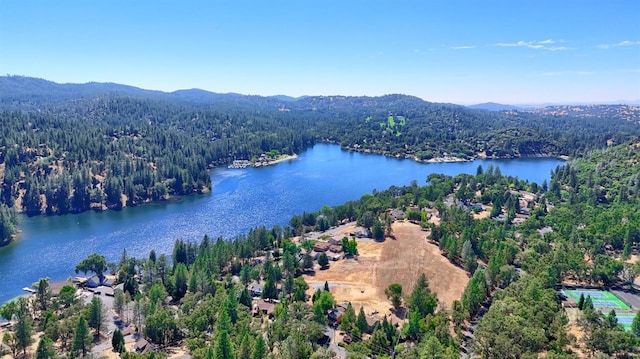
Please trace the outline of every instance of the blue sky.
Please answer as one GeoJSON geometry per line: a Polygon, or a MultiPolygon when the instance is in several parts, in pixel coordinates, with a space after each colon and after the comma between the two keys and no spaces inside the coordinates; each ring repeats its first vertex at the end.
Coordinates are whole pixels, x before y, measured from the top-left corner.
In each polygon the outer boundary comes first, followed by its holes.
{"type": "Polygon", "coordinates": [[[166,91],[189,88],[200,88],[212,91],[265,95],[378,95],[397,93],[414,95],[429,101],[468,104],[490,101],[515,104],[536,103],[574,103],[640,101],[640,0],[476,1],[378,1],[374,0],[218,1],[58,1],[0,0],[0,73],[38,77],[58,82],[113,82],[166,91]]]}

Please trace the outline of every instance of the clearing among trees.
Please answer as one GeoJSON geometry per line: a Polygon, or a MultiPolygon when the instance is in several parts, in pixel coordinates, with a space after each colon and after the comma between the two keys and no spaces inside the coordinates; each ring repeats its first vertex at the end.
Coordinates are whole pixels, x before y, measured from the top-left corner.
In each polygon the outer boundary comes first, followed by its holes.
{"type": "Polygon", "coordinates": [[[430,243],[426,239],[428,232],[423,231],[420,226],[409,222],[395,222],[392,227],[395,239],[388,238],[380,243],[364,239],[358,239],[358,259],[345,259],[330,263],[330,268],[326,270],[317,270],[314,275],[303,276],[313,291],[323,286],[326,280],[329,284],[332,292],[337,302],[350,301],[354,308],[364,307],[366,313],[377,312],[381,315],[392,315],[392,305],[385,295],[385,290],[391,283],[401,283],[405,297],[410,292],[421,273],[425,273],[429,282],[430,289],[437,294],[438,300],[448,308],[452,307],[453,301],[460,298],[469,280],[467,273],[449,262],[440,252],[438,246],[430,243]]]}

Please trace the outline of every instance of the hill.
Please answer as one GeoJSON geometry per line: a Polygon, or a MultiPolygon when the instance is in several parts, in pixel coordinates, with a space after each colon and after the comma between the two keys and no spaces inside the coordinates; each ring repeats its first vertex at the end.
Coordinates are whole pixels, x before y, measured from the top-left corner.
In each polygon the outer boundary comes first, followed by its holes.
{"type": "Polygon", "coordinates": [[[309,96],[296,99],[214,93],[198,89],[182,90],[169,93],[110,83],[63,84],[27,77],[0,77],[0,129],[3,135],[0,141],[0,201],[13,210],[31,215],[76,212],[92,209],[118,208],[165,199],[169,196],[206,192],[211,188],[208,169],[240,159],[250,160],[266,153],[293,154],[319,141],[339,144],[348,149],[422,161],[445,160],[469,160],[479,157],[505,158],[535,156],[578,156],[588,150],[626,141],[640,134],[639,124],[620,117],[621,111],[600,109],[601,116],[579,117],[520,112],[492,112],[455,105],[428,102],[416,97],[398,94],[377,97],[309,96]]]}
{"type": "Polygon", "coordinates": [[[547,106],[531,110],[527,110],[527,112],[548,116],[581,118],[584,119],[590,118],[611,119],[620,119],[635,123],[640,124],[640,106],[632,105],[565,105],[563,106],[547,106]]]}
{"type": "Polygon", "coordinates": [[[502,104],[491,102],[486,102],[488,103],[484,103],[473,105],[467,106],[468,108],[484,110],[495,111],[514,111],[522,109],[516,106],[502,104]]]}

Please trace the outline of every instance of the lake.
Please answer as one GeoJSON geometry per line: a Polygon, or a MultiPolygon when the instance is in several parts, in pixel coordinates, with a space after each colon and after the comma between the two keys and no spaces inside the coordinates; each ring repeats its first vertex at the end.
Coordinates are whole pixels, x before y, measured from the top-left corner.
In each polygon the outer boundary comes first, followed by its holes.
{"type": "Polygon", "coordinates": [[[75,275],[74,266],[90,254],[96,252],[105,256],[108,261],[117,261],[123,249],[136,256],[147,256],[152,248],[158,253],[171,253],[175,239],[198,241],[206,234],[213,239],[220,237],[231,239],[246,233],[253,227],[262,226],[286,225],[293,215],[319,210],[324,205],[334,206],[360,198],[363,194],[396,186],[408,185],[413,180],[425,185],[427,176],[432,173],[455,175],[462,173],[475,174],[478,166],[499,166],[503,175],[510,175],[540,183],[545,179],[549,182],[551,170],[564,163],[561,159],[541,158],[498,160],[479,160],[471,162],[445,163],[419,163],[414,161],[340,150],[338,145],[318,144],[299,155],[297,159],[262,168],[230,169],[222,168],[211,171],[213,188],[210,194],[180,198],[177,202],[150,204],[124,209],[120,211],[88,212],[72,215],[41,217],[21,217],[19,240],[0,249],[0,304],[22,293],[22,288],[30,285],[42,277],[48,277],[53,281],[59,281],[75,275]]]}

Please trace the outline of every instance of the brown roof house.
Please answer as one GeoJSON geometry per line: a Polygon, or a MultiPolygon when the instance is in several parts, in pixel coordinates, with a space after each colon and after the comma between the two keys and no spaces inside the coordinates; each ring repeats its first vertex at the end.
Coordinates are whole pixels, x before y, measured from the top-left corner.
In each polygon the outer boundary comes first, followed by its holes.
{"type": "Polygon", "coordinates": [[[323,241],[318,241],[320,242],[316,242],[313,248],[314,251],[319,252],[325,252],[330,249],[331,245],[331,243],[323,241]]]}
{"type": "Polygon", "coordinates": [[[153,344],[148,342],[147,340],[141,337],[136,341],[136,342],[133,348],[135,352],[143,354],[146,354],[154,350],[155,348],[153,344]]]}
{"type": "Polygon", "coordinates": [[[259,315],[267,315],[271,320],[274,316],[275,304],[264,300],[265,299],[259,299],[253,306],[252,311],[252,315],[256,316],[259,315]]]}

